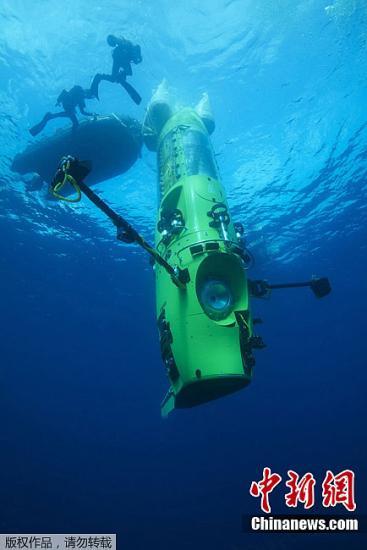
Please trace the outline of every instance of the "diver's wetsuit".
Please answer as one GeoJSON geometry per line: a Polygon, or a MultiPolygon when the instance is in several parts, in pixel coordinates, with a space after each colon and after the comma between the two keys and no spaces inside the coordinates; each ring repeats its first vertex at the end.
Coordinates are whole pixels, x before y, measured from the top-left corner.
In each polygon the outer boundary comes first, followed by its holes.
{"type": "Polygon", "coordinates": [[[117,39],[117,44],[114,49],[112,53],[113,63],[112,72],[112,76],[117,80],[120,75],[120,69],[123,74],[122,78],[126,78],[126,76],[132,76],[132,72],[131,63],[135,58],[133,44],[129,41],[123,38],[119,38],[121,39],[117,39]]]}
{"type": "Polygon", "coordinates": [[[86,111],[85,98],[92,96],[89,91],[85,90],[80,86],[76,85],[70,91],[63,90],[58,99],[57,105],[62,104],[64,111],[56,113],[46,113],[41,122],[31,128],[29,131],[34,136],[41,132],[50,120],[57,118],[67,117],[72,121],[73,129],[74,130],[78,127],[79,123],[75,111],[77,106],[82,114],[86,116],[94,116],[94,113],[90,113],[86,111]]]}
{"type": "Polygon", "coordinates": [[[107,42],[114,48],[112,53],[113,61],[112,72],[110,75],[106,74],[96,74],[91,85],[91,91],[96,98],[99,99],[98,92],[99,83],[103,80],[115,83],[119,83],[128,93],[135,103],[140,104],[141,98],[137,91],[128,83],[126,81],[126,76],[132,76],[132,70],[131,63],[139,64],[142,60],[140,46],[134,44],[130,41],[123,38],[118,38],[111,36],[114,42],[107,42]]]}

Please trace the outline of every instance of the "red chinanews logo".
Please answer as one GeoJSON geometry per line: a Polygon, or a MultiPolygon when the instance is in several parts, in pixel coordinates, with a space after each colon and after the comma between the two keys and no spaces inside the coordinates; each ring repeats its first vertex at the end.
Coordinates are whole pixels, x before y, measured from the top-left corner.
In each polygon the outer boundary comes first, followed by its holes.
{"type": "MultiPolygon", "coordinates": [[[[341,503],[350,513],[356,509],[355,494],[355,475],[353,471],[347,469],[335,475],[332,471],[327,470],[322,486],[322,505],[326,508],[335,506],[341,503]]],[[[315,491],[316,481],[312,473],[307,472],[301,478],[298,473],[292,470],[287,470],[288,478],[285,484],[290,490],[285,496],[285,502],[288,507],[296,507],[302,503],[305,510],[313,507],[315,503],[315,491]]],[[[263,512],[270,514],[271,510],[269,496],[272,492],[282,481],[282,477],[276,473],[272,473],[269,467],[263,468],[263,477],[259,482],[252,481],[250,488],[250,494],[254,497],[260,497],[260,504],[263,512]]]]}

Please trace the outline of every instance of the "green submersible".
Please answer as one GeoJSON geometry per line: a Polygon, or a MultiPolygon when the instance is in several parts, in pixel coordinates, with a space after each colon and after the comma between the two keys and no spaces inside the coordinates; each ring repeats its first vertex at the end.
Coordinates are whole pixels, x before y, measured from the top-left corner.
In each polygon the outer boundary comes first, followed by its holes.
{"type": "MultiPolygon", "coordinates": [[[[264,280],[247,280],[246,269],[251,258],[243,245],[243,226],[232,219],[223,186],[220,180],[210,139],[215,126],[206,93],[195,108],[172,108],[165,85],[161,84],[148,107],[142,130],[144,141],[148,148],[157,153],[159,205],[155,234],[155,247],[151,246],[130,224],[127,220],[113,210],[83,181],[91,171],[91,165],[70,155],[63,155],[51,184],[51,191],[58,199],[73,202],[79,200],[83,194],[112,221],[117,229],[117,238],[125,243],[138,244],[152,257],[156,279],[156,307],[162,359],[171,385],[162,405],[162,415],[166,415],[175,408],[187,408],[202,404],[237,391],[250,383],[255,362],[252,350],[264,347],[262,339],[254,334],[249,297],[264,298],[274,289],[310,287],[316,297],[321,298],[332,290],[327,278],[315,278],[306,282],[271,284],[264,280]],[[66,196],[68,188],[77,192],[76,198],[66,196]]],[[[105,169],[110,171],[115,169],[115,160],[111,158],[105,169]]],[[[97,148],[91,152],[93,164],[99,161],[97,148]]],[[[45,146],[40,146],[40,153],[44,153],[45,146]]]]}
{"type": "Polygon", "coordinates": [[[209,116],[201,116],[195,109],[185,108],[173,113],[167,102],[153,97],[147,113],[144,129],[147,146],[157,152],[159,198],[160,204],[157,221],[155,239],[156,249],[164,259],[185,273],[187,283],[183,289],[173,285],[170,276],[162,266],[156,264],[156,306],[162,356],[170,384],[170,388],[162,404],[162,412],[165,416],[174,408],[183,408],[195,406],[239,390],[251,381],[254,362],[252,348],[259,339],[254,338],[245,268],[248,256],[241,246],[241,227],[233,222],[216,164],[209,134],[214,128],[214,120],[209,116]]]}

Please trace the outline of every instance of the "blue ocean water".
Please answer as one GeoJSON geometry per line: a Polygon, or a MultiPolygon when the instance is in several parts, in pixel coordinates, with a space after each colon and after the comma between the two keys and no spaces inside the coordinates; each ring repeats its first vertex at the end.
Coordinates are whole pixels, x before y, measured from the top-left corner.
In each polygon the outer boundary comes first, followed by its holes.
{"type": "MultiPolygon", "coordinates": [[[[119,548],[134,549],[346,548],[366,548],[364,535],[258,535],[241,533],[241,514],[259,514],[259,503],[249,495],[250,482],[260,479],[264,465],[285,476],[288,469],[313,472],[320,485],[326,470],[355,470],[357,511],[366,514],[366,273],[367,4],[360,0],[189,0],[185,2],[106,0],[102,2],[39,0],[3,0],[0,7],[0,124],[1,330],[0,531],[4,533],[118,533],[119,548]],[[259,353],[253,383],[240,393],[197,408],[177,412],[163,422],[158,406],[168,386],[159,353],[154,307],[154,275],[146,255],[135,247],[116,243],[112,226],[86,200],[73,207],[48,200],[47,185],[35,191],[28,180],[10,171],[11,159],[33,140],[27,130],[52,108],[61,90],[79,84],[87,87],[96,71],[109,72],[112,57],[105,40],[108,33],[121,34],[142,45],[143,63],[135,67],[131,82],[144,98],[139,108],[116,85],[102,84],[101,101],[92,103],[98,113],[123,112],[141,120],[153,89],[165,77],[182,105],[195,105],[202,92],[208,91],[217,122],[213,142],[232,213],[245,224],[248,244],[256,261],[248,276],[276,282],[308,279],[312,274],[329,276],[334,292],[319,302],[307,290],[279,291],[268,301],[253,302],[254,313],[265,321],[259,330],[268,347],[259,353]]],[[[127,174],[95,186],[96,191],[152,241],[157,204],[155,156],[144,148],[141,158],[127,174]]],[[[273,493],[273,512],[285,513],[281,498],[273,493]]],[[[53,121],[44,134],[69,123],[53,121]]]]}

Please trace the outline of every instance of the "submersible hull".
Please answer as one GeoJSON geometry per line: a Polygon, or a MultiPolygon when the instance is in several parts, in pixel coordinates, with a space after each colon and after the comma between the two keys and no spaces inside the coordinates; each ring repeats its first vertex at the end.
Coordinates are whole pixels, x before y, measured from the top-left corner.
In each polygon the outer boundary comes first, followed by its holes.
{"type": "Polygon", "coordinates": [[[169,274],[159,265],[155,265],[156,279],[156,307],[162,357],[170,384],[170,388],[162,404],[162,412],[164,416],[174,408],[192,407],[234,392],[246,386],[251,380],[254,361],[251,348],[251,340],[253,332],[248,289],[242,251],[229,210],[224,189],[220,180],[208,132],[202,120],[193,109],[183,109],[170,117],[159,134],[157,144],[160,204],[155,238],[157,251],[170,263],[186,273],[188,282],[183,290],[173,284],[169,274]]]}

